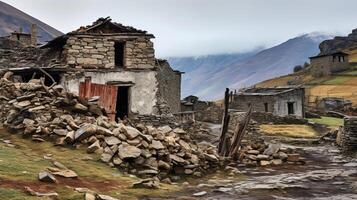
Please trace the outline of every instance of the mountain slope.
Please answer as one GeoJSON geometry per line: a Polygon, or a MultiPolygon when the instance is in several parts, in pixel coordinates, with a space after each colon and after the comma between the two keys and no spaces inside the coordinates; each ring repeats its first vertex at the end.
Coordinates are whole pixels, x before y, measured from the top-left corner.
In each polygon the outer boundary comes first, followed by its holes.
{"type": "Polygon", "coordinates": [[[201,91],[209,88],[209,85],[201,85],[201,83],[207,83],[210,81],[210,77],[214,77],[218,73],[226,67],[242,62],[253,55],[257,52],[249,52],[251,53],[239,54],[215,55],[200,57],[195,58],[195,57],[172,58],[168,58],[171,65],[176,69],[185,72],[182,78],[182,95],[183,97],[187,96],[191,94],[197,94],[201,91]]]}
{"type": "Polygon", "coordinates": [[[318,54],[319,50],[319,43],[330,37],[322,34],[307,34],[291,39],[277,46],[256,53],[252,52],[244,54],[225,55],[215,56],[208,56],[197,59],[191,58],[167,58],[174,68],[186,72],[183,77],[183,91],[182,95],[185,96],[192,94],[196,95],[203,99],[210,100],[222,97],[224,92],[224,88],[229,87],[235,89],[249,86],[261,81],[275,77],[291,73],[295,65],[302,64],[308,60],[308,57],[318,54]]]}
{"type": "Polygon", "coordinates": [[[38,27],[39,39],[42,43],[43,42],[50,40],[53,38],[62,34],[61,32],[44,23],[17,9],[5,3],[0,1],[0,36],[5,36],[14,31],[19,29],[21,26],[23,29],[23,31],[29,33],[31,24],[37,24],[38,27]]]}

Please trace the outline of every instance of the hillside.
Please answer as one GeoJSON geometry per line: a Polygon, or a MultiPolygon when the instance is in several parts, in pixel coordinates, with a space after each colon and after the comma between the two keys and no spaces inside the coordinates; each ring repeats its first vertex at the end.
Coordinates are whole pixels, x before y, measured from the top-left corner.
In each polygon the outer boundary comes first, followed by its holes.
{"type": "Polygon", "coordinates": [[[186,96],[192,94],[199,96],[200,98],[208,100],[220,98],[223,94],[224,88],[228,87],[236,89],[249,86],[261,81],[275,77],[291,73],[296,65],[304,63],[310,56],[315,55],[319,52],[318,46],[320,42],[330,37],[322,34],[307,34],[294,38],[274,47],[258,52],[252,52],[244,54],[238,54],[214,56],[209,56],[197,58],[167,58],[174,68],[186,72],[183,77],[183,81],[182,96],[186,96]]]}
{"type": "Polygon", "coordinates": [[[28,139],[24,139],[20,136],[10,134],[3,130],[0,125],[0,134],[1,138],[0,143],[0,195],[1,199],[25,200],[46,199],[52,198],[30,196],[24,187],[28,187],[32,190],[43,193],[51,193],[56,192],[60,199],[76,200],[84,199],[84,190],[90,190],[96,193],[107,195],[121,199],[140,199],[144,197],[149,197],[167,199],[171,193],[176,191],[178,187],[165,184],[161,184],[161,189],[154,190],[150,189],[131,189],[133,183],[139,180],[138,178],[121,173],[117,169],[108,167],[105,163],[101,162],[99,155],[87,155],[85,148],[77,149],[73,149],[56,146],[49,142],[45,142],[37,143],[28,139]],[[67,178],[56,176],[57,184],[38,181],[38,172],[54,167],[53,161],[59,162],[78,174],[78,178],[67,178]]]}
{"type": "Polygon", "coordinates": [[[300,84],[304,85],[306,89],[305,93],[309,103],[312,106],[317,98],[332,97],[338,97],[346,99],[351,100],[355,107],[357,104],[357,67],[353,67],[348,71],[344,72],[327,77],[317,78],[313,78],[308,71],[288,75],[279,77],[261,82],[255,85],[258,87],[268,87],[283,86],[287,85],[288,81],[294,81],[299,80],[300,84]]]}
{"type": "Polygon", "coordinates": [[[0,36],[5,36],[12,32],[16,30],[19,30],[20,27],[22,27],[24,32],[29,32],[31,24],[37,24],[38,27],[39,39],[42,43],[43,42],[50,40],[53,38],[62,34],[61,32],[35,18],[1,1],[0,2],[0,36]]]}

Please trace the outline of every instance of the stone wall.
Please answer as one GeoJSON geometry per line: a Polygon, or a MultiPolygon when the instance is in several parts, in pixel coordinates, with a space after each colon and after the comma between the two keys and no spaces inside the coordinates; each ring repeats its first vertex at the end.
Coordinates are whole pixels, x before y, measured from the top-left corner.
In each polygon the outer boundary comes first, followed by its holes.
{"type": "Polygon", "coordinates": [[[166,62],[160,62],[160,63],[157,70],[158,88],[159,93],[158,91],[159,98],[162,98],[168,105],[169,106],[172,113],[177,113],[181,111],[180,105],[181,89],[181,76],[180,72],[173,71],[168,62],[164,61],[166,62]]]}
{"type": "Polygon", "coordinates": [[[265,104],[267,104],[268,110],[268,112],[273,112],[274,110],[275,99],[274,96],[268,95],[241,95],[239,94],[235,96],[233,100],[230,104],[230,108],[235,109],[241,111],[248,111],[250,105],[252,106],[252,110],[255,111],[261,112],[265,112],[265,104]]]}
{"type": "Polygon", "coordinates": [[[223,112],[223,108],[211,102],[205,102],[208,104],[207,107],[205,107],[196,111],[195,112],[195,119],[198,121],[208,122],[213,123],[220,124],[222,121],[223,112]]]}
{"type": "Polygon", "coordinates": [[[335,60],[335,62],[333,62],[333,56],[325,56],[321,57],[313,58],[311,60],[311,71],[313,76],[315,77],[319,77],[331,75],[331,73],[337,72],[345,70],[349,68],[348,58],[346,56],[345,58],[345,62],[338,62],[338,60],[335,60]]]}
{"type": "Polygon", "coordinates": [[[260,112],[253,112],[251,118],[253,120],[259,123],[260,124],[301,124],[307,124],[308,122],[307,120],[293,116],[286,116],[282,117],[282,116],[273,115],[272,113],[260,112]]]}
{"type": "Polygon", "coordinates": [[[155,127],[158,127],[167,125],[171,127],[172,128],[182,128],[186,130],[187,129],[191,127],[194,123],[194,115],[190,113],[179,113],[181,114],[169,115],[139,115],[132,119],[133,122],[138,123],[142,123],[146,125],[151,125],[155,127]],[[185,118],[186,120],[182,119],[185,118]]]}
{"type": "Polygon", "coordinates": [[[155,58],[153,44],[150,40],[150,37],[140,36],[142,37],[135,37],[115,35],[108,36],[98,35],[94,36],[90,35],[70,35],[64,48],[64,55],[66,55],[66,62],[71,66],[78,68],[88,68],[109,69],[113,69],[120,66],[115,66],[115,42],[125,42],[124,51],[124,64],[123,68],[134,69],[152,69],[155,65],[155,58]]]}
{"type": "Polygon", "coordinates": [[[344,120],[344,128],[342,133],[341,134],[341,139],[340,137],[341,142],[340,143],[343,149],[347,151],[353,150],[357,150],[357,117],[346,117],[344,120]]]}
{"type": "Polygon", "coordinates": [[[10,40],[14,41],[18,41],[19,42],[23,45],[26,46],[30,46],[32,45],[31,36],[30,34],[13,33],[12,33],[10,36],[10,40]]]}

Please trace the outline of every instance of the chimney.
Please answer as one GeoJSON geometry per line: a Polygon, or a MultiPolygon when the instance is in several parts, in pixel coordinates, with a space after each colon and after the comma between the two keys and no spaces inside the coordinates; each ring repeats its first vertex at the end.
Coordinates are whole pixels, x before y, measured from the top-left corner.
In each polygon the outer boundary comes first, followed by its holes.
{"type": "Polygon", "coordinates": [[[37,26],[36,24],[32,24],[31,27],[31,45],[33,46],[37,46],[37,26]]]}

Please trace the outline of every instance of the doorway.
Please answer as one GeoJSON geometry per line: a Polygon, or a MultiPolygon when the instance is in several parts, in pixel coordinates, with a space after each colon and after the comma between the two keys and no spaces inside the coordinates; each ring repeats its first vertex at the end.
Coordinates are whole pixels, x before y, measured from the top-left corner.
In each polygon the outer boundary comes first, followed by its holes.
{"type": "Polygon", "coordinates": [[[129,86],[119,86],[118,89],[116,104],[116,114],[115,119],[121,118],[119,119],[124,119],[124,117],[128,117],[129,111],[129,86]]]}
{"type": "Polygon", "coordinates": [[[265,112],[268,112],[268,103],[264,103],[264,108],[265,112]]]}
{"type": "Polygon", "coordinates": [[[289,102],[287,103],[288,107],[288,114],[290,115],[294,115],[295,114],[294,109],[294,102],[289,102]]]}

